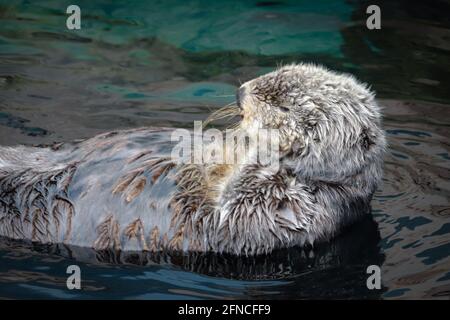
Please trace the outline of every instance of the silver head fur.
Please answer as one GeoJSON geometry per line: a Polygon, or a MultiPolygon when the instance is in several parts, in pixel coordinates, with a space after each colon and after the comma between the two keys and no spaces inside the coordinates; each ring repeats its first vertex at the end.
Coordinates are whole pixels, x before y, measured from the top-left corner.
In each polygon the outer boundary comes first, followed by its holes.
{"type": "MultiPolygon", "coordinates": [[[[298,64],[284,67],[243,84],[238,91],[237,98],[243,114],[242,127],[274,128],[279,130],[280,135],[281,153],[284,157],[285,165],[294,170],[296,174],[305,178],[328,180],[338,180],[365,171],[374,164],[381,173],[382,157],[385,146],[384,132],[381,128],[381,114],[373,94],[366,85],[359,82],[351,75],[337,73],[312,64],[298,64]]],[[[372,178],[374,186],[378,183],[378,175],[372,178]]]]}

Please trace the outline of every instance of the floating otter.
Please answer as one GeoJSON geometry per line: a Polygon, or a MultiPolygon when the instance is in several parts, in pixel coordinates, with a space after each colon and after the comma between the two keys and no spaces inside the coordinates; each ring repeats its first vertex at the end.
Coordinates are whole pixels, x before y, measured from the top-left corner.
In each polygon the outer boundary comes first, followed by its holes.
{"type": "Polygon", "coordinates": [[[177,164],[170,156],[174,145],[170,129],[143,128],[106,133],[81,142],[43,147],[0,147],[0,236],[44,243],[62,243],[101,250],[167,252],[183,251],[210,252],[251,255],[268,253],[275,249],[327,241],[368,212],[372,195],[381,180],[385,138],[381,125],[380,111],[370,90],[350,76],[329,71],[322,67],[308,64],[286,66],[243,84],[238,90],[236,106],[227,107],[213,116],[241,114],[242,119],[235,128],[251,135],[261,128],[279,129],[279,164],[277,168],[252,162],[233,165],[211,164],[177,164]]]}

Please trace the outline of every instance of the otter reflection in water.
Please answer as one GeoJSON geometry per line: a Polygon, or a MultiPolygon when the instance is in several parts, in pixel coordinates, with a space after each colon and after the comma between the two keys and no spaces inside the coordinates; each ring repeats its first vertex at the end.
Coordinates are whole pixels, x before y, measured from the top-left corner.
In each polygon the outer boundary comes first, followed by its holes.
{"type": "Polygon", "coordinates": [[[100,250],[162,252],[211,252],[244,255],[266,254],[278,249],[326,242],[368,213],[371,197],[381,179],[385,140],[378,107],[371,92],[351,76],[336,73],[317,66],[301,64],[287,66],[243,84],[237,94],[237,104],[212,115],[212,120],[225,115],[243,115],[235,129],[254,137],[259,129],[277,129],[279,133],[279,165],[277,169],[254,162],[251,157],[236,165],[212,164],[177,165],[170,156],[173,143],[170,138],[170,130],[144,128],[103,134],[79,143],[42,148],[0,148],[0,235],[15,239],[27,239],[42,243],[61,243],[100,250]]]}
{"type": "Polygon", "coordinates": [[[384,290],[367,290],[366,281],[369,276],[365,271],[369,265],[382,265],[384,257],[378,246],[380,238],[377,225],[369,214],[362,220],[350,227],[343,233],[328,243],[320,244],[312,248],[303,248],[297,247],[274,250],[271,254],[254,256],[239,256],[228,254],[189,252],[184,253],[164,252],[152,253],[147,251],[129,252],[110,249],[98,251],[92,249],[60,244],[54,244],[46,245],[35,243],[5,239],[0,244],[0,250],[4,252],[19,252],[26,257],[41,254],[53,256],[60,256],[73,260],[69,263],[64,260],[63,265],[76,264],[86,271],[90,268],[98,269],[101,274],[102,267],[122,265],[127,266],[144,266],[145,268],[126,269],[129,276],[140,275],[143,270],[152,270],[147,267],[170,266],[183,270],[215,277],[243,280],[281,280],[285,279],[297,283],[292,288],[293,292],[289,292],[289,287],[282,290],[287,297],[352,297],[377,296],[384,290]]]}

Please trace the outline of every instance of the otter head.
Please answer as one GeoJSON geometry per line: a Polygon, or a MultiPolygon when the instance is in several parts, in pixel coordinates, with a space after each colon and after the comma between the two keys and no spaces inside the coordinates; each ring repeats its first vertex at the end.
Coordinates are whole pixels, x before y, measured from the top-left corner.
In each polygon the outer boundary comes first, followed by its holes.
{"type": "Polygon", "coordinates": [[[245,83],[237,91],[237,102],[243,117],[241,124],[242,129],[250,131],[260,128],[279,129],[281,163],[297,174],[309,179],[318,179],[330,181],[338,181],[362,173],[373,174],[377,181],[380,176],[385,139],[381,128],[379,108],[374,99],[374,94],[364,85],[351,76],[330,71],[323,67],[310,64],[297,64],[286,66],[245,83]]]}

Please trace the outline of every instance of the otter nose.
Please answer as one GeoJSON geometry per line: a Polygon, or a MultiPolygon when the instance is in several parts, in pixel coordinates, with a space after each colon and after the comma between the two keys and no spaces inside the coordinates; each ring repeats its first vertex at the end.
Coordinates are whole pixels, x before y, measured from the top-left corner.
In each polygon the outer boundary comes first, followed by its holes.
{"type": "Polygon", "coordinates": [[[244,87],[241,87],[237,90],[236,95],[236,103],[239,108],[242,109],[242,107],[241,102],[245,94],[245,89],[244,87]]]}

